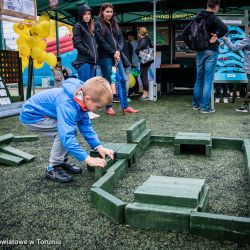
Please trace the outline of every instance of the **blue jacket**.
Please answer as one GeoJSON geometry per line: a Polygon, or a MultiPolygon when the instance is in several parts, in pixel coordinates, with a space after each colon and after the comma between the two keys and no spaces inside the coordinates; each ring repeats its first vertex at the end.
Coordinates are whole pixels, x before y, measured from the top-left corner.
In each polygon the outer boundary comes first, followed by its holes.
{"type": "Polygon", "coordinates": [[[57,120],[57,124],[58,130],[62,144],[68,151],[71,154],[79,161],[84,161],[88,157],[88,153],[81,147],[77,140],[76,136],[77,128],[90,146],[92,148],[96,148],[101,144],[96,134],[93,129],[87,112],[82,109],[78,103],[74,101],[74,92],[82,86],[83,82],[77,79],[70,78],[65,80],[61,88],[56,88],[43,91],[33,96],[25,102],[25,103],[20,114],[20,121],[24,124],[33,124],[38,122],[47,117],[57,120]]]}

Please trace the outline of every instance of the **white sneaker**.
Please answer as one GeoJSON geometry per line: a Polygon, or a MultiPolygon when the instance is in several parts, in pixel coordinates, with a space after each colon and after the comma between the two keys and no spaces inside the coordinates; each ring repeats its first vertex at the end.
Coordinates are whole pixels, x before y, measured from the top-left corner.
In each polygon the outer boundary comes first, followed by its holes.
{"type": "Polygon", "coordinates": [[[223,103],[228,104],[228,98],[223,98],[223,103]]]}
{"type": "Polygon", "coordinates": [[[215,98],[215,103],[219,104],[220,100],[220,98],[215,98]]]}
{"type": "Polygon", "coordinates": [[[88,112],[89,116],[90,119],[94,119],[99,117],[101,116],[93,112],[90,111],[88,112]]]}

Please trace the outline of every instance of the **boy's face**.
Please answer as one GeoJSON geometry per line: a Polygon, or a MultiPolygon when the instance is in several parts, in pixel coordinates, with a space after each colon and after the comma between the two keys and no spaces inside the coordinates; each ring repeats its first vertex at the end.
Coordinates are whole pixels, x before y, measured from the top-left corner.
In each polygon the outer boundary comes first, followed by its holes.
{"type": "Polygon", "coordinates": [[[86,96],[85,99],[84,104],[85,102],[86,109],[89,111],[95,112],[101,110],[107,103],[102,101],[98,102],[93,101],[90,96],[86,96]]]}

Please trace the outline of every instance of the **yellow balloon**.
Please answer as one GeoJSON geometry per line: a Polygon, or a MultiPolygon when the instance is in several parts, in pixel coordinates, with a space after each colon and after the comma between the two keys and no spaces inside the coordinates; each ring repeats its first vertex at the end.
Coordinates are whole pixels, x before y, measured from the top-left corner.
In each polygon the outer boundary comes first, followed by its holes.
{"type": "Polygon", "coordinates": [[[30,55],[30,51],[31,53],[30,49],[27,44],[24,44],[19,47],[19,51],[23,57],[29,57],[30,55]]]}
{"type": "Polygon", "coordinates": [[[47,38],[50,34],[50,29],[41,29],[39,33],[39,37],[43,38],[47,38]]]}
{"type": "Polygon", "coordinates": [[[33,66],[35,69],[39,69],[43,67],[44,63],[45,62],[41,61],[34,60],[33,65],[33,66]]]}
{"type": "Polygon", "coordinates": [[[21,36],[17,38],[16,43],[18,46],[25,45],[27,45],[28,42],[27,39],[21,36]]]}
{"type": "Polygon", "coordinates": [[[37,46],[43,50],[45,50],[45,49],[47,46],[47,42],[45,40],[39,39],[39,41],[37,45],[37,46]]]}
{"type": "Polygon", "coordinates": [[[131,74],[129,76],[129,88],[133,88],[135,86],[136,82],[136,81],[135,77],[131,74]]]}
{"type": "Polygon", "coordinates": [[[31,35],[34,36],[38,36],[39,35],[41,31],[41,27],[38,25],[34,25],[36,26],[33,26],[30,30],[31,35]]]}
{"type": "Polygon", "coordinates": [[[15,23],[13,26],[13,28],[14,32],[20,35],[21,36],[22,36],[27,39],[29,38],[29,32],[27,26],[23,25],[25,24],[19,23],[15,23]]]}
{"type": "Polygon", "coordinates": [[[47,21],[45,20],[41,22],[40,21],[39,25],[43,31],[43,29],[45,29],[49,30],[51,28],[51,24],[50,21],[47,21]]]}
{"type": "Polygon", "coordinates": [[[43,55],[43,51],[38,47],[34,47],[32,50],[31,55],[32,58],[35,59],[39,60],[42,56],[43,55]]]}
{"type": "Polygon", "coordinates": [[[46,61],[48,65],[55,67],[57,63],[57,59],[55,55],[52,53],[47,53],[45,60],[46,61]]]}
{"type": "Polygon", "coordinates": [[[35,37],[31,36],[28,41],[28,45],[30,48],[31,49],[32,49],[37,46],[38,46],[38,45],[40,41],[40,39],[38,37],[34,36],[35,37]]]}
{"type": "Polygon", "coordinates": [[[46,13],[45,13],[41,15],[38,20],[38,23],[41,23],[43,21],[50,21],[50,18],[48,14],[46,13]]]}

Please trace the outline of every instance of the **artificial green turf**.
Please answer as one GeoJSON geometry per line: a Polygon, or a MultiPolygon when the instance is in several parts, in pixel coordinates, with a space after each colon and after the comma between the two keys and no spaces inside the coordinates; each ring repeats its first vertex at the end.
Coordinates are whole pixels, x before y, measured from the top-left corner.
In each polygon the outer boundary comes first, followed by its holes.
{"type": "MultiPolygon", "coordinates": [[[[0,239],[35,240],[34,246],[17,246],[15,249],[155,249],[250,249],[249,245],[242,245],[232,242],[219,242],[188,234],[180,234],[170,233],[153,230],[141,230],[121,224],[117,225],[99,212],[90,203],[90,187],[95,182],[93,173],[83,172],[82,176],[75,176],[72,184],[61,184],[50,181],[44,180],[44,169],[47,164],[52,140],[39,135],[39,141],[29,142],[10,143],[15,147],[36,156],[36,161],[15,167],[0,166],[0,239]],[[60,245],[38,245],[37,239],[62,241],[60,245]]],[[[148,150],[148,154],[141,157],[135,167],[125,177],[120,183],[124,191],[116,189],[116,193],[120,195],[125,191],[124,200],[130,200],[133,187],[137,187],[138,182],[142,181],[139,174],[139,170],[146,179],[148,174],[169,174],[177,176],[197,177],[206,178],[212,192],[209,194],[211,202],[210,211],[217,213],[224,212],[228,214],[241,215],[246,215],[245,204],[250,195],[244,192],[247,190],[243,154],[236,151],[216,150],[212,152],[212,157],[195,156],[185,155],[170,157],[171,149],[154,146],[148,150]],[[221,175],[220,170],[225,165],[231,169],[225,177],[221,175]],[[167,168],[160,171],[159,165],[164,167],[165,161],[167,168]],[[217,189],[221,192],[217,195],[212,189],[217,189]],[[230,178],[229,187],[225,178],[230,178]],[[235,189],[239,190],[239,198],[235,192],[235,189]],[[177,169],[182,170],[180,175],[177,169]],[[237,207],[236,202],[242,205],[237,207]],[[206,170],[202,167],[206,164],[206,170]],[[239,185],[242,180],[242,186],[239,185]]],[[[241,102],[216,105],[216,114],[202,114],[191,109],[191,96],[181,96],[177,95],[164,97],[155,103],[132,101],[131,106],[140,109],[140,113],[123,115],[116,104],[115,109],[119,111],[114,118],[101,113],[101,117],[93,121],[93,126],[103,141],[126,142],[126,129],[139,119],[146,118],[147,128],[151,129],[153,135],[172,135],[178,132],[207,132],[214,136],[246,138],[250,138],[249,114],[236,113],[234,109],[239,106],[241,102]]],[[[30,133],[19,124],[17,116],[0,120],[0,134],[12,133],[16,135],[24,135],[30,133]]],[[[79,140],[85,145],[84,139],[79,140]]]]}

